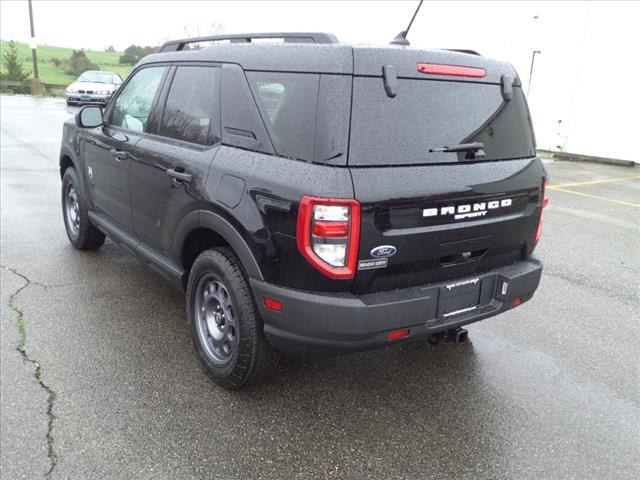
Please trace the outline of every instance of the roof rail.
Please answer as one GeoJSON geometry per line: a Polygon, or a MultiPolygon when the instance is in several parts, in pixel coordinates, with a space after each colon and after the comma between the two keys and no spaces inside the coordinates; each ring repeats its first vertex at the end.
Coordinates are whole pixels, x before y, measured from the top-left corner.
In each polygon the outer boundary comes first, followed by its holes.
{"type": "Polygon", "coordinates": [[[323,44],[338,43],[338,39],[333,34],[317,32],[298,32],[296,33],[267,33],[239,34],[219,35],[198,37],[168,41],[159,48],[157,52],[167,52],[180,51],[184,49],[186,45],[193,43],[207,42],[228,40],[233,43],[250,43],[255,39],[283,39],[284,42],[291,43],[312,43],[323,44]]]}

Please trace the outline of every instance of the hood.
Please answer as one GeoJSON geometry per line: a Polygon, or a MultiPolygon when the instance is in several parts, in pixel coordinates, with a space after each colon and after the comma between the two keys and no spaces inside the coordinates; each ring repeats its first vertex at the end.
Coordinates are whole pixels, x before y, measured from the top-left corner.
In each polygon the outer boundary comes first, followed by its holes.
{"type": "Polygon", "coordinates": [[[114,84],[99,83],[93,82],[74,82],[66,88],[68,91],[73,90],[73,91],[82,90],[90,90],[94,92],[104,91],[113,92],[114,90],[114,84]]]}

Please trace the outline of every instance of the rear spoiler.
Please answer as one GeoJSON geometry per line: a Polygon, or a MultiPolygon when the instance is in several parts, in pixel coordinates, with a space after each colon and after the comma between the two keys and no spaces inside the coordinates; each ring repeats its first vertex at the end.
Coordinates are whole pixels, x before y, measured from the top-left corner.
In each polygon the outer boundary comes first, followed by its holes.
{"type": "Polygon", "coordinates": [[[481,54],[474,50],[466,49],[444,49],[444,50],[457,52],[469,54],[474,55],[481,56],[481,54]]]}

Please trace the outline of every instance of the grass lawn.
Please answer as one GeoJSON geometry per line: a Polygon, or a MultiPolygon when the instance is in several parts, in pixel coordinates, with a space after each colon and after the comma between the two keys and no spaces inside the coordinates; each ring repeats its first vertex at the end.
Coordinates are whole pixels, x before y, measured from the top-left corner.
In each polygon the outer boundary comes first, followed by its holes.
{"type": "MultiPolygon", "coordinates": [[[[64,66],[56,67],[53,62],[54,57],[61,60],[69,59],[73,51],[72,48],[59,47],[44,45],[39,45],[37,51],[39,74],[42,81],[47,84],[62,85],[67,85],[74,81],[77,77],[64,73],[64,66]]],[[[130,65],[120,65],[118,61],[123,52],[107,52],[101,51],[85,50],[85,53],[89,60],[98,65],[101,70],[114,71],[118,73],[125,79],[134,66],[130,65]]],[[[32,55],[28,44],[16,42],[16,46],[20,57],[23,61],[24,71],[32,72],[32,55]]],[[[4,40],[0,40],[0,50],[3,55],[8,47],[8,41],[4,40]]],[[[0,72],[3,70],[0,65],[0,72]]]]}

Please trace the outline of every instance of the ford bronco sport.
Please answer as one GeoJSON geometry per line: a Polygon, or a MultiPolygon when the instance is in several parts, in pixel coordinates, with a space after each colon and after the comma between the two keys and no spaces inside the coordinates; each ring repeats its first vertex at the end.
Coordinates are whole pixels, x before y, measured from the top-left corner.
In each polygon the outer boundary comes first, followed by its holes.
{"type": "Polygon", "coordinates": [[[86,106],[64,125],[60,161],[64,223],[70,241],[77,249],[98,249],[108,236],[186,292],[188,326],[197,354],[211,376],[224,387],[235,388],[261,381],[274,369],[280,352],[297,355],[332,355],[369,349],[406,341],[465,333],[459,327],[503,312],[530,299],[539,284],[542,264],[531,255],[540,237],[546,173],[536,151],[530,116],[519,78],[511,65],[470,52],[416,49],[403,46],[355,46],[339,43],[332,34],[291,33],[219,36],[173,41],[141,60],[105,108],[86,106]],[[193,48],[200,42],[211,42],[207,48],[193,48]],[[282,42],[256,42],[264,37],[282,42]]]}

